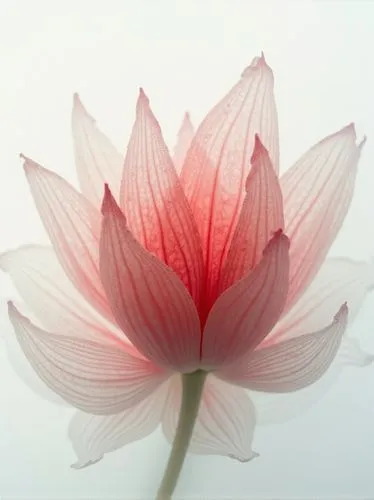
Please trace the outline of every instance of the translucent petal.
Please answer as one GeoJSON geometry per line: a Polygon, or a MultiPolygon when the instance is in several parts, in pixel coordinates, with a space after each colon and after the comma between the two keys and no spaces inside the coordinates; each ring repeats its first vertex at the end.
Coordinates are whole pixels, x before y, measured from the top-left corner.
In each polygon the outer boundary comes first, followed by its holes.
{"type": "Polygon", "coordinates": [[[181,181],[194,215],[202,240],[204,260],[208,271],[207,293],[215,293],[220,273],[231,242],[240,212],[245,193],[245,182],[250,169],[250,158],[253,152],[255,133],[259,134],[264,145],[268,149],[274,169],[278,171],[279,155],[277,116],[273,92],[273,75],[263,56],[254,59],[251,65],[244,71],[240,80],[229,92],[208,114],[198,129],[188,152],[181,174],[181,181]]]}
{"type": "Polygon", "coordinates": [[[106,189],[103,205],[103,222],[101,240],[100,258],[101,278],[118,324],[126,333],[131,342],[148,358],[161,365],[180,371],[192,371],[198,367],[200,355],[200,322],[194,302],[182,283],[173,271],[160,260],[141,246],[128,229],[125,218],[108,189],[106,189]]]}
{"type": "Polygon", "coordinates": [[[231,244],[220,282],[220,287],[221,292],[243,277],[258,264],[262,257],[263,252],[273,233],[284,227],[282,195],[278,179],[272,165],[267,151],[262,144],[260,138],[256,134],[254,151],[251,160],[252,168],[246,182],[246,194],[237,226],[231,244]]]}
{"type": "Polygon", "coordinates": [[[37,327],[24,316],[20,314],[13,304],[9,302],[9,316],[12,323],[19,343],[30,364],[45,384],[69,403],[81,410],[95,414],[115,414],[133,406],[147,397],[168,377],[168,373],[155,366],[151,362],[130,355],[124,349],[97,343],[93,341],[53,334],[37,327]]]}
{"type": "Polygon", "coordinates": [[[191,144],[194,134],[194,128],[192,123],[188,112],[186,112],[181,126],[179,131],[176,145],[174,149],[174,153],[173,158],[174,165],[178,174],[180,174],[185,159],[189,148],[191,144]]]}
{"type": "Polygon", "coordinates": [[[315,145],[296,162],[280,179],[284,202],[285,231],[291,240],[290,257],[290,284],[286,310],[294,304],[311,282],[320,268],[331,246],[343,223],[352,199],[361,147],[356,145],[356,136],[353,123],[334,134],[327,137],[315,145]]]}
{"type": "Polygon", "coordinates": [[[348,366],[355,367],[364,367],[370,365],[374,360],[374,356],[362,350],[357,340],[350,337],[343,337],[342,343],[334,361],[326,373],[315,383],[301,390],[290,393],[281,393],[275,394],[251,391],[250,396],[255,404],[256,410],[257,423],[261,425],[268,425],[282,423],[301,415],[313,406],[323,398],[337,380],[343,369],[348,366]]]}
{"type": "Polygon", "coordinates": [[[117,342],[123,335],[116,326],[107,322],[93,310],[75,288],[63,270],[52,248],[35,245],[26,245],[0,255],[0,268],[8,273],[21,297],[35,314],[45,328],[55,333],[77,336],[99,342],[117,342]]]}
{"type": "Polygon", "coordinates": [[[99,235],[98,231],[101,218],[100,214],[87,200],[62,178],[56,174],[46,169],[26,157],[24,166],[37,209],[61,264],[68,277],[79,291],[93,307],[109,319],[114,320],[100,280],[99,265],[99,235]],[[93,227],[93,221],[97,221],[97,227],[93,227]]]}
{"type": "Polygon", "coordinates": [[[105,454],[119,449],[127,444],[144,438],[153,432],[160,423],[168,393],[169,384],[165,383],[154,391],[150,396],[131,408],[115,415],[105,416],[91,415],[81,412],[77,412],[72,419],[69,426],[69,435],[78,461],[71,466],[76,469],[80,469],[96,463],[102,459],[105,454]]]}
{"type": "Polygon", "coordinates": [[[295,305],[278,323],[269,336],[265,340],[263,345],[265,345],[320,329],[330,321],[332,311],[337,310],[343,302],[347,302],[349,310],[349,323],[353,322],[366,296],[374,286],[374,262],[355,261],[347,258],[330,258],[325,260],[319,272],[309,287],[295,305]]]}
{"type": "Polygon", "coordinates": [[[124,158],[116,149],[110,141],[100,130],[97,126],[93,118],[89,115],[77,94],[75,94],[72,115],[72,127],[76,165],[79,180],[83,195],[99,210],[101,204],[104,192],[104,184],[108,183],[117,200],[119,195],[123,166],[124,158]]]}
{"type": "Polygon", "coordinates": [[[259,391],[276,393],[281,392],[290,392],[299,390],[312,384],[319,380],[329,368],[337,353],[347,326],[348,318],[348,306],[343,305],[329,326],[316,332],[307,334],[256,350],[249,355],[245,360],[219,372],[224,379],[250,389],[259,391]]]}
{"type": "MultiPolygon", "coordinates": [[[[212,375],[208,375],[204,387],[202,400],[189,448],[190,453],[206,455],[221,455],[236,459],[245,463],[259,455],[252,450],[253,435],[256,422],[255,409],[245,390],[228,384],[218,379],[212,375]]],[[[174,376],[171,381],[169,397],[166,405],[162,423],[164,434],[171,443],[175,434],[181,401],[181,384],[180,377],[174,376]]]]}
{"type": "Polygon", "coordinates": [[[121,206],[126,217],[129,228],[138,241],[150,252],[154,254],[175,271],[187,288],[197,304],[199,303],[203,273],[203,264],[200,240],[197,228],[174,166],[162,136],[160,127],[150,108],[148,99],[141,89],[137,105],[136,118],[126,155],[121,192],[121,206]]]}
{"type": "Polygon", "coordinates": [[[218,298],[210,313],[203,333],[202,352],[202,364],[207,369],[220,366],[234,362],[257,347],[271,330],[278,320],[283,309],[287,295],[289,257],[288,259],[289,239],[279,230],[273,237],[264,251],[264,255],[261,261],[248,275],[228,289],[218,298]]]}

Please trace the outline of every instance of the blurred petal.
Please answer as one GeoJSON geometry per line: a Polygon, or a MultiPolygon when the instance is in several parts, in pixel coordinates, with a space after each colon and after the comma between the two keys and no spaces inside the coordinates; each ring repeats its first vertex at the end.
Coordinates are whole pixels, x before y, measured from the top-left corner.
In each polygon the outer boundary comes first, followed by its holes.
{"type": "Polygon", "coordinates": [[[21,297],[33,311],[44,327],[53,332],[94,340],[98,342],[116,342],[121,333],[115,326],[105,322],[88,304],[74,287],[63,270],[52,248],[35,245],[28,245],[0,254],[0,269],[8,273],[21,297]]]}
{"type": "Polygon", "coordinates": [[[343,369],[348,366],[357,367],[362,367],[370,365],[374,360],[374,356],[362,350],[357,340],[349,337],[343,337],[342,343],[334,361],[326,373],[315,383],[301,390],[290,393],[281,393],[275,394],[251,391],[251,396],[256,408],[257,424],[268,425],[282,423],[299,416],[304,413],[323,398],[337,380],[343,369]]]}
{"type": "Polygon", "coordinates": [[[202,363],[206,369],[216,367],[233,362],[255,348],[271,330],[278,320],[284,306],[287,295],[289,256],[289,239],[278,230],[264,250],[263,257],[259,264],[248,275],[225,291],[217,300],[210,313],[203,333],[202,354],[202,363]]]}
{"type": "Polygon", "coordinates": [[[336,356],[346,329],[348,320],[348,307],[343,304],[330,326],[319,331],[307,334],[253,351],[245,360],[219,372],[219,375],[226,380],[254,390],[266,392],[290,392],[299,390],[312,384],[319,380],[328,369],[336,356]]]}
{"type": "Polygon", "coordinates": [[[95,414],[112,414],[120,412],[138,403],[147,397],[167,378],[168,374],[157,367],[147,360],[140,359],[129,354],[123,349],[76,338],[53,334],[36,327],[24,316],[19,313],[13,304],[9,302],[9,316],[12,323],[19,343],[29,362],[44,383],[65,400],[74,406],[84,411],[95,414]]]}
{"type": "MultiPolygon", "coordinates": [[[[188,451],[195,454],[212,455],[221,455],[236,459],[242,462],[246,462],[259,455],[251,449],[256,421],[255,409],[245,390],[228,384],[218,379],[212,375],[208,375],[205,384],[201,404],[188,451]]],[[[169,396],[166,405],[162,423],[165,436],[171,442],[173,441],[177,424],[181,402],[181,381],[179,376],[174,376],[171,381],[169,396]]]]}
{"type": "Polygon", "coordinates": [[[178,135],[177,143],[174,149],[174,153],[173,158],[174,165],[178,174],[180,174],[187,153],[192,141],[194,134],[194,128],[192,123],[188,112],[186,112],[181,126],[178,135]]]}
{"type": "Polygon", "coordinates": [[[104,192],[104,184],[108,183],[117,199],[118,199],[122,175],[124,158],[116,149],[107,137],[99,130],[94,120],[88,113],[80,100],[79,95],[75,93],[72,114],[72,127],[74,143],[76,166],[81,188],[83,195],[99,210],[104,192]]]}
{"type": "Polygon", "coordinates": [[[127,228],[126,220],[107,187],[102,207],[103,217],[100,256],[100,264],[102,280],[114,314],[120,326],[134,345],[146,356],[158,364],[180,371],[192,371],[198,367],[200,356],[200,322],[193,300],[182,283],[173,271],[160,260],[141,246],[127,228]]]}
{"type": "Polygon", "coordinates": [[[190,292],[197,305],[200,297],[203,268],[202,254],[199,234],[189,206],[173,164],[162,136],[160,127],[150,108],[148,99],[141,89],[137,105],[136,117],[125,160],[121,193],[121,205],[127,219],[129,228],[140,243],[150,252],[154,254],[174,270],[190,292]]]}
{"type": "Polygon", "coordinates": [[[253,151],[255,133],[259,135],[269,153],[274,169],[278,172],[279,153],[277,116],[273,92],[273,75],[263,56],[254,59],[250,66],[244,71],[240,80],[230,91],[208,114],[198,129],[188,152],[181,174],[181,181],[194,215],[202,240],[204,259],[208,272],[208,294],[215,293],[220,272],[227,254],[239,216],[245,193],[244,187],[250,168],[250,159],[253,151]]]}
{"type": "Polygon", "coordinates": [[[296,162],[280,179],[284,202],[285,231],[291,240],[290,257],[290,286],[286,309],[290,308],[298,299],[316,275],[342,225],[350,205],[354,189],[358,163],[362,146],[356,146],[356,136],[353,123],[334,134],[327,137],[315,145],[296,162]]]}
{"type": "Polygon", "coordinates": [[[272,166],[268,153],[262,144],[260,138],[256,135],[254,151],[251,160],[252,167],[246,183],[246,194],[238,223],[232,240],[225,267],[221,276],[220,291],[224,290],[243,277],[258,264],[262,257],[263,252],[273,233],[284,226],[283,216],[282,197],[278,178],[272,166]]]}
{"type": "Polygon", "coordinates": [[[69,426],[69,435],[78,461],[71,466],[76,469],[84,468],[101,460],[105,454],[119,449],[127,444],[144,438],[153,432],[160,423],[168,392],[169,384],[165,383],[148,397],[135,406],[116,415],[105,416],[91,415],[81,412],[77,412],[72,419],[69,426]]]}
{"type": "Polygon", "coordinates": [[[347,258],[330,258],[325,261],[316,277],[297,303],[278,323],[271,334],[264,340],[264,346],[274,342],[298,336],[311,331],[316,331],[328,323],[331,317],[331,311],[337,310],[343,302],[347,302],[349,310],[349,323],[353,322],[366,296],[374,288],[374,262],[355,261],[347,258]]]}
{"type": "Polygon", "coordinates": [[[24,167],[38,212],[49,236],[54,249],[61,264],[68,277],[88,302],[110,320],[113,319],[100,279],[99,266],[99,236],[91,224],[95,219],[99,225],[102,216],[87,200],[62,178],[56,174],[46,169],[26,157],[24,167]]]}

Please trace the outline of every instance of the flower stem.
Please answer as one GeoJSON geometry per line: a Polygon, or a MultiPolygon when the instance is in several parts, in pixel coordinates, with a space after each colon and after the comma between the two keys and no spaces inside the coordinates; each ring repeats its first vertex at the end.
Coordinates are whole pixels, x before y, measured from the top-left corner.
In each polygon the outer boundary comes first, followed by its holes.
{"type": "Polygon", "coordinates": [[[163,478],[157,495],[156,500],[170,500],[176,486],[185,458],[189,445],[200,404],[203,388],[207,373],[201,370],[187,374],[182,374],[182,399],[178,422],[172,448],[163,478]]]}

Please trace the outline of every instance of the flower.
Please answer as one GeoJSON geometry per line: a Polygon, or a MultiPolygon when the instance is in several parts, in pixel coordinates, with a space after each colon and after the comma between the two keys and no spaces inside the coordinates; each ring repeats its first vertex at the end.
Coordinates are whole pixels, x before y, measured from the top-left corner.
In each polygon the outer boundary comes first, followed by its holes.
{"type": "MultiPolygon", "coordinates": [[[[317,143],[280,177],[277,115],[273,93],[273,75],[263,56],[255,58],[229,93],[210,111],[195,134],[187,114],[181,129],[173,163],[144,91],[140,89],[135,122],[124,162],[75,95],[72,122],[80,193],[58,175],[24,156],[24,167],[34,200],[53,248],[30,245],[2,254],[0,263],[37,319],[31,321],[10,302],[8,311],[20,348],[43,383],[66,402],[81,410],[73,419],[69,432],[78,456],[77,468],[99,461],[105,453],[148,435],[161,423],[168,439],[175,437],[182,393],[183,374],[205,373],[200,388],[202,396],[189,448],[194,453],[223,454],[246,462],[258,454],[251,449],[257,411],[247,390],[281,394],[300,390],[317,382],[331,365],[341,345],[347,324],[355,315],[374,280],[373,264],[325,258],[349,210],[362,144],[357,145],[353,123],[317,143]]],[[[364,365],[372,358],[359,350],[349,362],[364,365]]],[[[343,341],[352,350],[349,338],[343,341]]]]}

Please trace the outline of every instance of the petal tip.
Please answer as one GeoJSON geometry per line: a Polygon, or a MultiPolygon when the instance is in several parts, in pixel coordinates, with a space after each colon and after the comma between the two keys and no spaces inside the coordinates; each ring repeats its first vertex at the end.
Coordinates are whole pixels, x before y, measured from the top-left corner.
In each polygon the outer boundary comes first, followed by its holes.
{"type": "Polygon", "coordinates": [[[228,457],[242,463],[247,463],[260,456],[260,455],[258,452],[251,450],[250,454],[246,456],[241,456],[231,453],[228,454],[228,457]]]}
{"type": "Polygon", "coordinates": [[[274,231],[271,238],[265,248],[262,255],[266,255],[267,252],[271,251],[274,246],[275,245],[281,243],[286,244],[288,249],[290,245],[290,241],[289,239],[284,233],[282,228],[277,229],[279,230],[274,231]]]}
{"type": "Polygon", "coordinates": [[[149,108],[149,99],[144,90],[143,87],[139,87],[139,93],[136,108],[137,113],[141,112],[141,111],[149,108]]]}
{"type": "Polygon", "coordinates": [[[244,70],[241,75],[242,78],[252,75],[253,70],[257,70],[262,68],[265,69],[270,70],[270,74],[272,75],[272,72],[265,59],[264,52],[262,51],[260,56],[258,56],[254,57],[249,66],[247,66],[244,70]]]}
{"type": "Polygon", "coordinates": [[[103,459],[103,455],[96,459],[92,459],[85,461],[78,461],[72,464],[71,465],[70,467],[75,470],[80,470],[88,467],[97,463],[103,459]]]}

